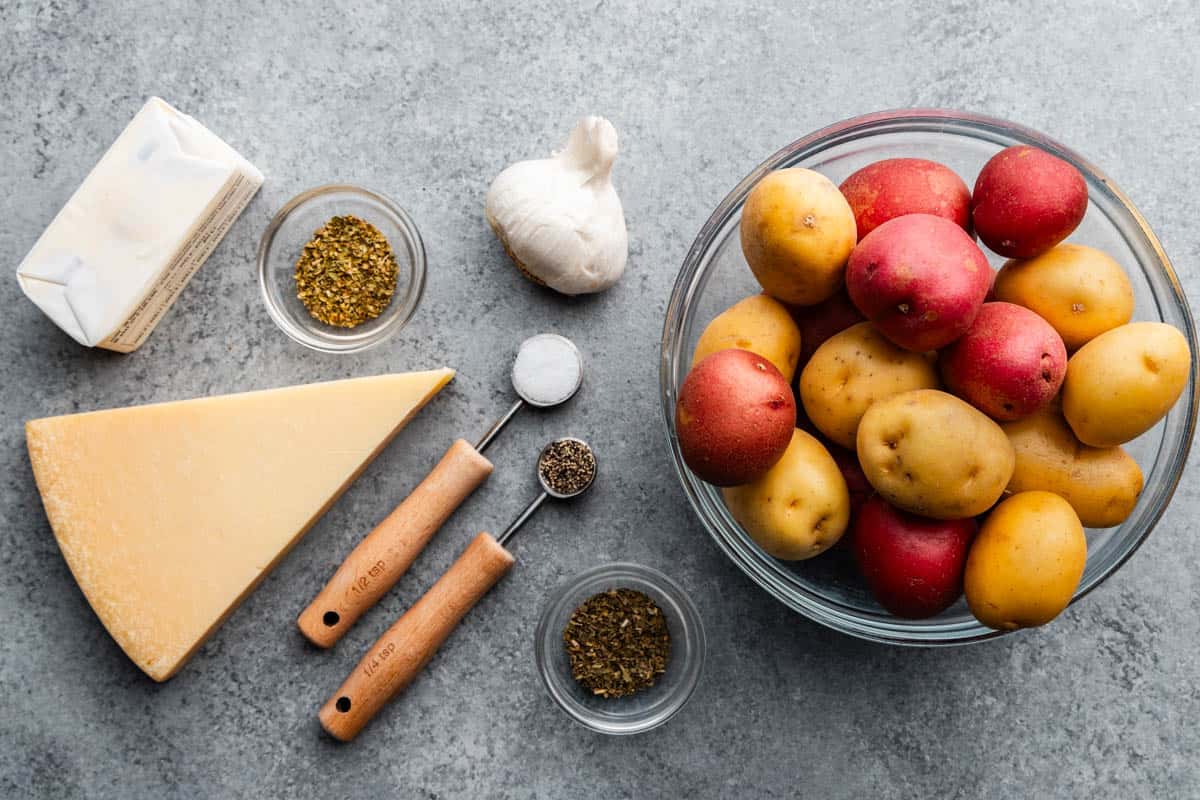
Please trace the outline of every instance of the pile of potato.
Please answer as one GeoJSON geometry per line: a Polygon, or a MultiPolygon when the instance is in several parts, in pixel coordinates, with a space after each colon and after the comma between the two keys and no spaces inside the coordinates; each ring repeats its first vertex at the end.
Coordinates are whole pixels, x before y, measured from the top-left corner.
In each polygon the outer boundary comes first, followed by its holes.
{"type": "Polygon", "coordinates": [[[878,603],[897,617],[924,618],[939,614],[965,594],[970,610],[984,625],[1003,630],[1045,624],[1066,608],[1081,579],[1088,549],[1083,528],[1117,526],[1131,514],[1143,485],[1141,469],[1120,446],[1150,429],[1177,402],[1191,371],[1191,355],[1184,335],[1167,324],[1131,321],[1134,297],[1126,272],[1109,256],[1088,246],[1062,243],[1083,220],[1088,204],[1086,183],[1074,166],[1035,147],[1017,146],[1000,151],[982,168],[973,191],[946,166],[922,159],[891,159],[868,165],[838,187],[818,172],[795,167],[764,176],[746,199],[740,229],[742,252],[765,293],[745,298],[713,319],[700,338],[676,408],[677,435],[684,462],[701,479],[721,487],[730,512],[765,551],[782,560],[808,559],[846,541],[878,603]],[[974,236],[1010,261],[996,274],[974,236]]]}

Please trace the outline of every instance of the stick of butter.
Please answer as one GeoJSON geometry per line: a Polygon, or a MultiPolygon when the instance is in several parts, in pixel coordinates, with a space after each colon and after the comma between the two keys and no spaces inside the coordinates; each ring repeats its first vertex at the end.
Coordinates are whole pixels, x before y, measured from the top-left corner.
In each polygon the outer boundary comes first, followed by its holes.
{"type": "Polygon", "coordinates": [[[81,344],[130,353],[143,343],[198,268],[205,261],[265,179],[257,169],[203,125],[154,96],[148,100],[57,215],[18,268],[17,279],[24,293],[63,330],[81,344]]]}

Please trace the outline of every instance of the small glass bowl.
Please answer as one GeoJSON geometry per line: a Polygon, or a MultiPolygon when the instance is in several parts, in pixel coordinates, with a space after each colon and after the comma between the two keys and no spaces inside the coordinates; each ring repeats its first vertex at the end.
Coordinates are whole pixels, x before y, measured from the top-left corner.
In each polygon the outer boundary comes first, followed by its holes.
{"type": "Polygon", "coordinates": [[[676,583],[657,570],[631,563],[612,563],[590,569],[569,580],[549,598],[535,632],[535,654],[537,667],[549,694],[572,719],[593,731],[617,735],[641,733],[662,725],[681,709],[693,693],[701,673],[705,656],[705,637],[700,616],[692,601],[676,583]],[[652,687],[627,697],[607,698],[595,696],[584,690],[572,677],[570,663],[562,638],[563,632],[574,610],[591,596],[613,588],[624,588],[643,592],[655,602],[665,615],[671,639],[671,654],[666,671],[652,687]]]}
{"type": "MultiPolygon", "coordinates": [[[[803,166],[821,172],[837,184],[859,168],[884,158],[917,157],[936,160],[952,168],[972,187],[982,165],[1002,147],[1031,143],[1073,164],[1083,175],[1090,193],[1088,214],[1069,240],[1105,251],[1125,267],[1135,294],[1135,320],[1165,321],[1182,331],[1194,355],[1200,348],[1186,295],[1167,256],[1145,219],[1123,192],[1095,166],[1069,148],[1027,127],[977,114],[931,109],[878,112],[837,123],[791,143],[762,163],[725,197],[699,232],[681,268],[666,312],[661,351],[660,374],[661,401],[673,463],[691,506],[722,551],[764,590],[801,614],[838,631],[877,642],[915,646],[955,645],[1013,635],[988,629],[975,620],[962,600],[934,618],[913,621],[897,618],[881,609],[857,574],[851,557],[836,549],[810,561],[782,562],[765,553],[733,518],[716,488],[701,481],[683,464],[673,412],[698,336],[712,318],[741,298],[761,291],[742,255],[738,233],[743,204],[752,187],[771,170],[803,166]]],[[[1085,572],[1071,602],[1078,601],[1114,574],[1141,545],[1165,511],[1184,470],[1198,420],[1200,364],[1195,356],[1183,396],[1157,426],[1124,446],[1146,475],[1144,488],[1130,517],[1119,527],[1089,530],[1085,572]]],[[[999,269],[1004,259],[990,255],[992,265],[999,269]]]]}
{"type": "Polygon", "coordinates": [[[257,254],[257,265],[260,288],[270,317],[284,333],[296,342],[318,351],[329,353],[356,353],[379,344],[403,328],[415,312],[423,293],[426,269],[426,254],[418,229],[406,212],[385,195],[351,185],[325,185],[299,194],[283,206],[265,230],[257,254]],[[398,265],[396,291],[389,305],[381,315],[354,328],[343,328],[327,325],[313,318],[296,294],[294,269],[303,247],[317,229],[337,215],[354,215],[374,225],[390,243],[398,265]]]}

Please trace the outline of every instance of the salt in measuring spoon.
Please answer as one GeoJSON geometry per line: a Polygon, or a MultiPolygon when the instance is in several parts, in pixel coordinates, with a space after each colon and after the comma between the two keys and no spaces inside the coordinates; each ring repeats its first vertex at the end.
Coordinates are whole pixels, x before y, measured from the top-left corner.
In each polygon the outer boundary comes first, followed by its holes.
{"type": "Polygon", "coordinates": [[[545,409],[564,403],[576,394],[583,380],[583,360],[578,348],[566,337],[545,333],[530,337],[521,344],[512,368],[511,381],[519,399],[473,446],[464,439],[456,440],[425,479],[353,549],[324,587],[298,617],[297,624],[304,636],[317,647],[330,648],[399,580],[448,517],[492,473],[493,465],[482,453],[526,404],[545,409]]]}
{"type": "Polygon", "coordinates": [[[481,454],[510,420],[527,404],[540,408],[552,407],[568,401],[580,388],[583,377],[583,365],[581,353],[570,340],[560,335],[544,333],[530,337],[523,342],[513,365],[511,377],[518,399],[505,415],[500,418],[483,436],[474,447],[481,454]]]}
{"type": "Polygon", "coordinates": [[[538,460],[538,477],[543,491],[498,538],[481,531],[439,580],[376,641],[343,683],[319,710],[320,723],[329,734],[342,741],[352,741],[377,713],[411,683],[469,611],[512,568],[515,558],[503,546],[548,498],[567,499],[581,495],[592,486],[597,470],[595,455],[586,442],[572,437],[555,440],[543,448],[538,460]],[[556,453],[567,461],[549,459],[556,453]]]}

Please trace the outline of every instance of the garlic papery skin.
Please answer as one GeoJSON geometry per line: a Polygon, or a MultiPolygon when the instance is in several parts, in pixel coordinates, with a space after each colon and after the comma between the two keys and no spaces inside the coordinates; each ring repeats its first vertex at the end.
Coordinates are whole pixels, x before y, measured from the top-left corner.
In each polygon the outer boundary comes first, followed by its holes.
{"type": "Polygon", "coordinates": [[[618,137],[614,126],[603,117],[589,116],[581,119],[570,133],[565,147],[548,158],[514,163],[498,175],[488,190],[485,207],[486,217],[512,259],[527,277],[566,295],[600,292],[614,285],[624,272],[628,254],[628,238],[622,205],[611,180],[611,170],[618,151],[618,137]]]}

